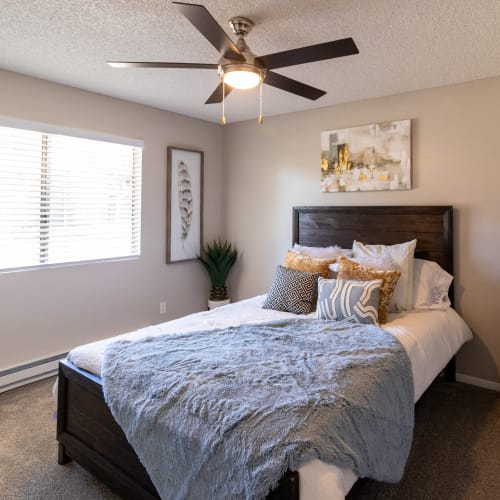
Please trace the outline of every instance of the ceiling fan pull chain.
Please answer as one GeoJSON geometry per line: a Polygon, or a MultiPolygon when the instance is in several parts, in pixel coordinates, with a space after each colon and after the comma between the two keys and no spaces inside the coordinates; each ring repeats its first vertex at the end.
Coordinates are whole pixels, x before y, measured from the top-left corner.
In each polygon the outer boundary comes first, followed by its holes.
{"type": "Polygon", "coordinates": [[[225,112],[225,83],[223,79],[222,84],[222,115],[221,124],[223,127],[226,123],[225,112]]]}
{"type": "Polygon", "coordinates": [[[259,124],[262,124],[263,122],[263,116],[262,112],[263,106],[263,81],[261,77],[260,84],[260,88],[259,107],[259,124]]]}

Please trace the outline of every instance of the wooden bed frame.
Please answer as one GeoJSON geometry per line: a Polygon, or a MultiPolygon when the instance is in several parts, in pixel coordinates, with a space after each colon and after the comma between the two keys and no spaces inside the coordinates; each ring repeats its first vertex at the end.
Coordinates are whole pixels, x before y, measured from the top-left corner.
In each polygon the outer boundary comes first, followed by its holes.
{"type": "MultiPolygon", "coordinates": [[[[63,465],[72,459],[101,479],[124,498],[146,500],[160,498],[147,473],[113,417],[104,400],[100,379],[65,360],[59,363],[59,375],[57,420],[58,462],[63,465]]],[[[449,206],[311,206],[293,208],[293,243],[310,246],[338,245],[350,249],[354,240],[370,243],[391,244],[417,239],[416,257],[437,261],[444,269],[453,275],[453,209],[449,206]]],[[[277,488],[268,495],[268,500],[299,500],[299,480],[297,472],[286,472],[277,488]]],[[[455,357],[447,365],[445,372],[448,380],[455,380],[455,357]]],[[[453,302],[453,289],[449,297],[453,302]]]]}

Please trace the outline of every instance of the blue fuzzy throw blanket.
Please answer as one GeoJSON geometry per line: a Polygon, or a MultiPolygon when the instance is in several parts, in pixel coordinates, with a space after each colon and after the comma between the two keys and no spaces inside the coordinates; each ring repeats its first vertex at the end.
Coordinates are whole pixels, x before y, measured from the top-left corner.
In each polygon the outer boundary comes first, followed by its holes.
{"type": "Polygon", "coordinates": [[[148,472],[162,499],[259,499],[265,497],[288,469],[294,471],[315,457],[327,463],[353,469],[359,476],[394,482],[402,477],[412,438],[414,405],[412,376],[409,358],[400,343],[390,334],[375,326],[310,319],[294,319],[229,328],[220,330],[153,337],[137,341],[116,341],[106,349],[102,373],[104,396],[114,416],[148,472]]]}

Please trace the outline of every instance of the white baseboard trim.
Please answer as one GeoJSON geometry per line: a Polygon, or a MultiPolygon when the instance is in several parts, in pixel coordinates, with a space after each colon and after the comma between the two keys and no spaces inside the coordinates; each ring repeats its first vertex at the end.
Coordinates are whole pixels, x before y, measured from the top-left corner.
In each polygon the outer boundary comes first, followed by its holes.
{"type": "Polygon", "coordinates": [[[58,355],[27,364],[0,372],[0,393],[40,380],[57,375],[59,360],[65,358],[67,353],[63,353],[58,355]]]}
{"type": "Polygon", "coordinates": [[[471,376],[459,373],[456,373],[456,379],[457,381],[489,389],[500,392],[500,383],[471,376]]]}

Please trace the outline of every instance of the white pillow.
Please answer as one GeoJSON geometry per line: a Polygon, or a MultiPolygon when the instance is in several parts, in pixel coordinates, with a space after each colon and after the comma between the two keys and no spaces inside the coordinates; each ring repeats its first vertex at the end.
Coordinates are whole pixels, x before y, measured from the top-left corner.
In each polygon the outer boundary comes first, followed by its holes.
{"type": "Polygon", "coordinates": [[[414,259],[414,270],[413,299],[415,309],[434,309],[443,310],[449,308],[451,304],[448,295],[449,288],[454,277],[448,273],[439,266],[436,262],[419,259],[414,259]]]}
{"type": "Polygon", "coordinates": [[[389,311],[393,312],[396,311],[409,310],[413,308],[413,279],[414,253],[417,239],[408,242],[392,245],[370,245],[361,243],[357,241],[353,241],[353,255],[354,259],[363,259],[363,262],[357,261],[360,263],[383,269],[396,269],[400,271],[401,275],[399,279],[389,306],[389,311]],[[371,264],[367,259],[373,260],[371,264]]]}
{"type": "Polygon", "coordinates": [[[293,249],[294,251],[310,257],[324,259],[332,259],[334,258],[338,260],[342,256],[348,257],[353,254],[351,249],[343,249],[337,245],[333,246],[323,247],[317,247],[305,246],[294,244],[293,249]]]}

